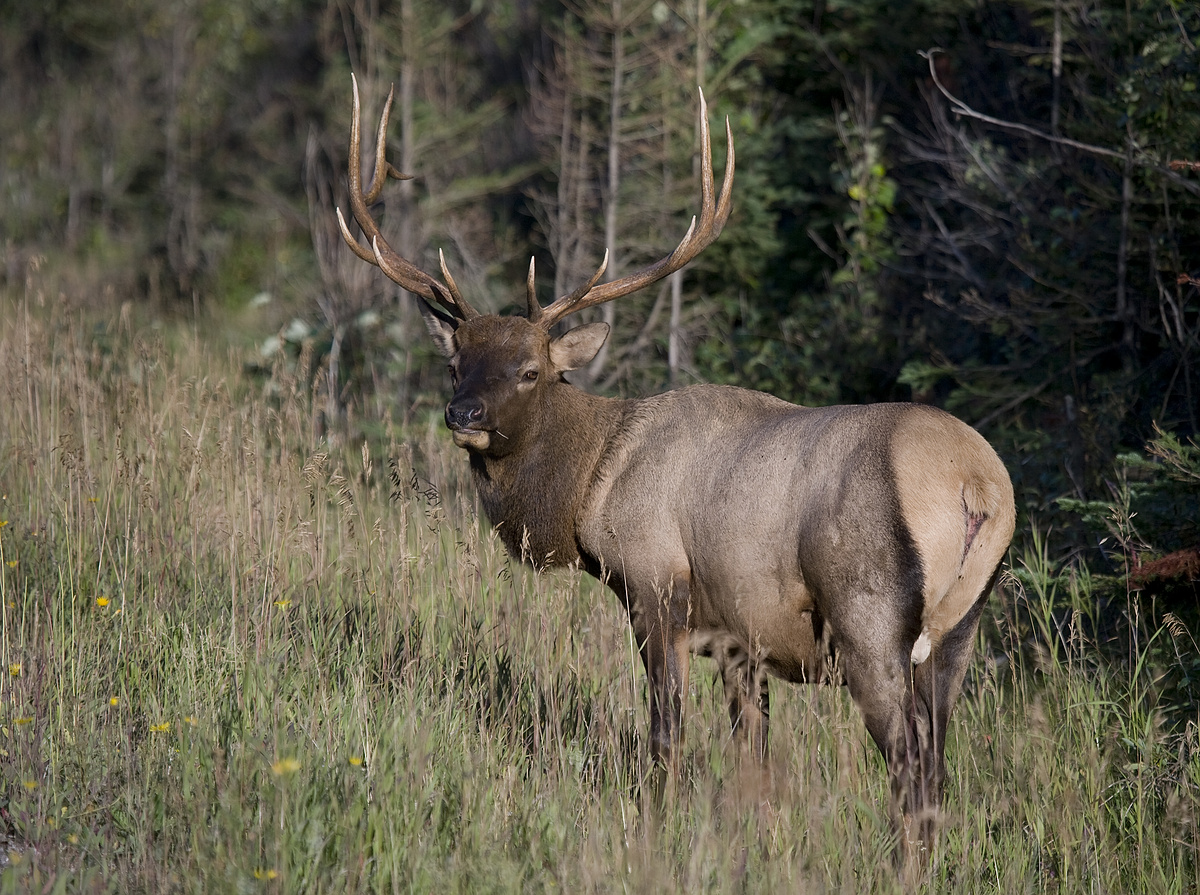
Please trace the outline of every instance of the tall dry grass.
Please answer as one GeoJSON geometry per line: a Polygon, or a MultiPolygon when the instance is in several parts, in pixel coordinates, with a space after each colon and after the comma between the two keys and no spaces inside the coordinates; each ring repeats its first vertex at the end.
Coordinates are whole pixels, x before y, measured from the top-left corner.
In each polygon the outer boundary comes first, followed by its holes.
{"type": "MultiPolygon", "coordinates": [[[[0,383],[0,836],[7,856],[0,891],[172,892],[617,891],[893,892],[883,765],[843,691],[774,686],[771,796],[765,805],[744,794],[712,668],[696,662],[687,714],[683,778],[658,809],[650,807],[643,676],[618,603],[589,579],[570,572],[538,576],[511,562],[481,519],[460,457],[434,424],[406,431],[384,418],[360,437],[333,444],[320,435],[321,380],[304,358],[263,382],[244,373],[244,358],[178,327],[137,324],[129,312],[97,318],[40,305],[36,284],[0,309],[0,349],[8,370],[0,383]]],[[[951,781],[930,891],[1196,892],[1199,765],[1195,723],[1172,713],[1158,685],[1173,650],[1194,649],[1183,631],[1148,631],[1128,663],[1115,662],[1085,633],[1092,600],[1088,578],[1055,568],[1042,542],[1013,559],[1017,573],[996,600],[949,741],[951,781]]]]}

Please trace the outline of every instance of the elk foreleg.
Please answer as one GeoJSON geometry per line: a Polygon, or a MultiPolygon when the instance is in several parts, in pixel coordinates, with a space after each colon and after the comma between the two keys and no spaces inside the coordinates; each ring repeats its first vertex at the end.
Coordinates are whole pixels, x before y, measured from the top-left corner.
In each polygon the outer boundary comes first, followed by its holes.
{"type": "Polygon", "coordinates": [[[687,686],[689,663],[689,642],[687,625],[689,590],[687,573],[674,575],[667,588],[652,587],[636,601],[643,609],[641,621],[644,634],[640,639],[641,654],[648,678],[651,750],[654,758],[658,764],[672,771],[676,769],[679,745],[682,739],[682,699],[687,686]]]}

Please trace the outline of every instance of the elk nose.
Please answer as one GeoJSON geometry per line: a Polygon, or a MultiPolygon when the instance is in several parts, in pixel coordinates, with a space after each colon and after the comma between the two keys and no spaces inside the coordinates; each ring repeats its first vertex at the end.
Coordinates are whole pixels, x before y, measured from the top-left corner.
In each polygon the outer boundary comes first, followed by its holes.
{"type": "Polygon", "coordinates": [[[445,420],[448,427],[453,430],[478,428],[484,414],[484,409],[482,403],[476,399],[454,399],[447,405],[445,413],[445,420]]]}

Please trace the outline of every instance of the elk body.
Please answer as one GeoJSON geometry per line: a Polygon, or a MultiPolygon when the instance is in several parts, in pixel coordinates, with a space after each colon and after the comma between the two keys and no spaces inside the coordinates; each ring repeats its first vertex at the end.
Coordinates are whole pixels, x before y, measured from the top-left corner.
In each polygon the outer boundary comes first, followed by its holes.
{"type": "Polygon", "coordinates": [[[698,385],[636,400],[592,396],[568,384],[563,375],[590,362],[608,335],[607,325],[593,322],[552,336],[553,325],[578,310],[631,293],[679,269],[717,237],[729,213],[734,161],[731,133],[721,194],[714,187],[706,109],[701,96],[702,212],[678,247],[660,262],[618,281],[597,285],[604,263],[589,282],[543,309],[535,298],[531,263],[525,316],[480,315],[464,299],[442,261],[439,280],[392,252],[369,213],[388,175],[400,176],[385,160],[385,133],[391,97],[381,119],[372,185],[364,191],[361,181],[359,103],[355,84],[349,174],[352,210],[371,247],[362,246],[338,215],[344,236],[355,252],[419,297],[431,335],[448,359],[455,390],[444,415],[456,445],[467,450],[480,501],[510,553],[538,567],[577,564],[610,586],[627,609],[648,678],[652,751],[669,766],[679,746],[681,705],[691,653],[714,657],[722,675],[732,731],[759,761],[766,758],[769,720],[768,675],[792,682],[820,682],[836,665],[890,769],[894,821],[928,844],[943,790],[946,726],[965,673],[982,609],[1014,530],[1013,492],[1006,469],[988,443],[972,428],[940,410],[912,403],[806,408],[757,392],[724,386],[698,385]]]}

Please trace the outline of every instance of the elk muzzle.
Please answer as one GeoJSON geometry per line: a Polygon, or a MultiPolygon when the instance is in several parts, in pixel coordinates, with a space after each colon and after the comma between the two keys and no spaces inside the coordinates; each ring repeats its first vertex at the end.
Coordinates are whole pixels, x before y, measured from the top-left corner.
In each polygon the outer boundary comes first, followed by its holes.
{"type": "Polygon", "coordinates": [[[485,409],[482,401],[475,397],[456,395],[447,406],[444,414],[446,425],[451,431],[456,446],[478,450],[484,450],[490,445],[491,433],[482,427],[485,415],[485,409]]]}

